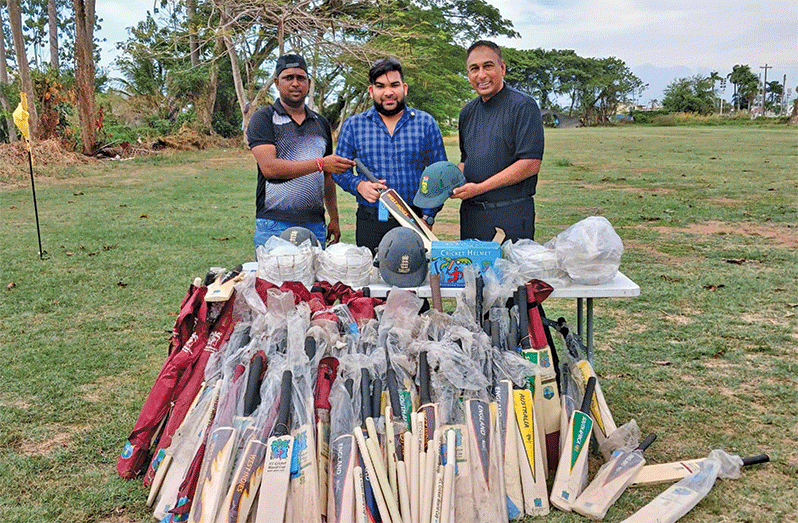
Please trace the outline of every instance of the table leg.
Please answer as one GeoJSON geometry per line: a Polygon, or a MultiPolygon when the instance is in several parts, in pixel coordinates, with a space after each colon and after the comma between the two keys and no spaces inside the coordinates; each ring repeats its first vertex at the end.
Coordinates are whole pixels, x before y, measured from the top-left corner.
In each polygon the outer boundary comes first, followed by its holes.
{"type": "Polygon", "coordinates": [[[587,358],[591,365],[593,364],[593,298],[587,298],[587,313],[586,332],[587,336],[586,340],[587,354],[587,358]]]}
{"type": "Polygon", "coordinates": [[[583,325],[584,321],[583,314],[583,298],[577,298],[577,334],[581,339],[583,336],[583,325]]]}

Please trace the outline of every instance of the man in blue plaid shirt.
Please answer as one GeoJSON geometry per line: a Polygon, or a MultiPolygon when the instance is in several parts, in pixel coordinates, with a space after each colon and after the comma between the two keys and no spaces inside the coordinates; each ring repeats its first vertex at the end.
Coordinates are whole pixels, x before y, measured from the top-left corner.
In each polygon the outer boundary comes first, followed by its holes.
{"type": "MultiPolygon", "coordinates": [[[[392,57],[376,61],[369,71],[369,92],[374,104],[372,108],[348,118],[343,124],[338,140],[336,155],[351,159],[359,158],[370,172],[380,179],[379,183],[370,182],[363,176],[356,176],[351,169],[333,176],[336,183],[356,197],[358,202],[356,217],[356,244],[375,251],[385,233],[400,225],[378,201],[380,192],[389,187],[394,189],[408,202],[412,201],[418,189],[422,170],[430,164],[447,159],[440,130],[434,118],[428,113],[404,105],[408,87],[404,80],[400,62],[392,57]]],[[[431,227],[437,209],[414,209],[431,227]]]]}

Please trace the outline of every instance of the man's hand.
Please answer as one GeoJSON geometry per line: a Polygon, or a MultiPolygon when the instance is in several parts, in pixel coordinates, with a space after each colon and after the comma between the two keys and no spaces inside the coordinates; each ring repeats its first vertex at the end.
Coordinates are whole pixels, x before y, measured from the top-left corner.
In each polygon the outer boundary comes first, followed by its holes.
{"type": "Polygon", "coordinates": [[[479,184],[469,182],[461,186],[454,188],[451,194],[451,197],[463,200],[472,198],[484,192],[479,184]]]}
{"type": "Polygon", "coordinates": [[[327,230],[326,237],[327,245],[331,245],[339,242],[341,233],[339,221],[337,220],[331,220],[327,225],[327,230]]]}
{"type": "Polygon", "coordinates": [[[360,195],[370,203],[376,203],[379,198],[381,192],[387,189],[386,180],[380,180],[380,182],[376,183],[368,181],[362,181],[358,183],[357,190],[360,195]]]}
{"type": "Polygon", "coordinates": [[[349,169],[353,168],[355,165],[355,161],[334,154],[321,158],[322,167],[324,171],[329,173],[340,174],[349,169]]]}

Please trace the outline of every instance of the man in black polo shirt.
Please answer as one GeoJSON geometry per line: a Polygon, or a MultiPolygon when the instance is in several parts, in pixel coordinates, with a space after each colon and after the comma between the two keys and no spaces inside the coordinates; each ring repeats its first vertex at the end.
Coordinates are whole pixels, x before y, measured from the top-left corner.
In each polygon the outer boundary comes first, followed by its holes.
{"type": "Polygon", "coordinates": [[[304,102],[310,88],[306,62],[300,55],[288,54],[277,58],[274,83],[280,97],[271,106],[259,109],[252,117],[247,128],[248,143],[257,162],[258,177],[256,195],[256,228],[253,240],[256,249],[272,236],[278,236],[289,227],[302,226],[314,233],[322,246],[328,239],[332,244],[339,240],[340,232],[335,185],[331,173],[339,174],[354,165],[354,161],[332,154],[332,141],[330,125],[324,117],[306,107],[304,102]],[[325,224],[325,206],[330,218],[329,224],[325,224]]]}
{"type": "Polygon", "coordinates": [[[514,241],[521,238],[534,239],[534,196],[544,148],[543,124],[538,106],[531,97],[505,84],[506,65],[503,60],[500,48],[492,42],[481,40],[474,43],[467,51],[467,74],[471,84],[479,96],[470,102],[461,110],[459,118],[459,143],[462,157],[459,167],[463,170],[467,183],[453,190],[452,197],[461,199],[460,216],[460,239],[492,240],[498,227],[503,229],[507,238],[514,241]]]}

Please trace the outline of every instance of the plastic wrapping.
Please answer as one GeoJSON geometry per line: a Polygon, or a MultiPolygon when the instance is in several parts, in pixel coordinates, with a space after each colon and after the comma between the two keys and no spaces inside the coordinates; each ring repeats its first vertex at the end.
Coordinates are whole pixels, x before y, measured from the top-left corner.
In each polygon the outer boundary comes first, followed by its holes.
{"type": "Polygon", "coordinates": [[[272,236],[262,245],[258,246],[256,250],[258,266],[258,276],[278,286],[287,281],[298,281],[310,288],[315,280],[314,267],[314,260],[315,254],[320,248],[312,247],[308,239],[298,246],[277,236],[272,236]]]}
{"type": "Polygon", "coordinates": [[[613,279],[619,268],[623,251],[623,244],[620,237],[606,218],[598,216],[591,216],[574,224],[547,242],[546,247],[556,251],[557,263],[575,283],[589,285],[597,285],[605,283],[613,279]]]}
{"type": "Polygon", "coordinates": [[[735,479],[739,476],[743,461],[739,456],[731,455],[720,449],[716,449],[711,451],[708,457],[701,464],[699,470],[675,483],[656,497],[648,504],[627,519],[622,523],[649,523],[655,514],[657,523],[674,523],[686,514],[710,492],[717,478],[735,479]]]}
{"type": "Polygon", "coordinates": [[[601,443],[599,449],[605,458],[609,458],[615,450],[624,449],[632,449],[638,446],[641,434],[639,427],[635,419],[631,419],[630,421],[619,427],[614,431],[608,435],[607,439],[601,443]]]}
{"type": "Polygon", "coordinates": [[[360,287],[369,285],[373,266],[373,257],[370,250],[366,247],[358,247],[352,244],[336,243],[316,253],[314,264],[316,281],[326,281],[332,283],[340,282],[351,287],[360,287]]]}
{"type": "Polygon", "coordinates": [[[520,239],[516,242],[508,241],[502,245],[503,255],[505,259],[515,264],[523,282],[533,279],[543,280],[551,285],[559,285],[566,284],[569,278],[567,272],[559,265],[556,250],[547,246],[542,245],[530,239],[520,239]]]}

